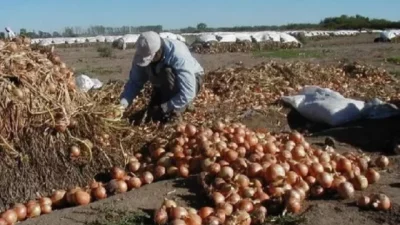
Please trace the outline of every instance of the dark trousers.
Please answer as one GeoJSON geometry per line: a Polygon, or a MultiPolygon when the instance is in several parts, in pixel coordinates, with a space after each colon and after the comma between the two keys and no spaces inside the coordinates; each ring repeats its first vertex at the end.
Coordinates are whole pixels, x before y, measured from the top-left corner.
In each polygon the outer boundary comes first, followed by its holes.
{"type": "MultiPolygon", "coordinates": [[[[178,110],[174,110],[166,115],[161,114],[161,109],[155,109],[162,104],[167,102],[173,98],[179,91],[179,89],[176,84],[176,74],[174,70],[169,67],[164,67],[157,75],[157,85],[153,85],[152,93],[148,107],[140,112],[137,113],[140,115],[133,115],[137,118],[132,118],[132,120],[135,120],[135,125],[143,122],[147,123],[151,121],[158,122],[169,122],[165,120],[173,119],[175,117],[180,117],[181,113],[185,112],[188,106],[178,110]]],[[[196,91],[196,96],[199,92],[203,81],[201,76],[196,74],[196,84],[197,82],[196,91]]]]}

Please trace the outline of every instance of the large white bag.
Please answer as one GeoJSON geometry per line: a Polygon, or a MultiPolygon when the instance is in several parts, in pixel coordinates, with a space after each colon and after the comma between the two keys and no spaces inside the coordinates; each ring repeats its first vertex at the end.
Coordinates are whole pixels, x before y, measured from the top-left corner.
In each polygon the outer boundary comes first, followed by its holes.
{"type": "Polygon", "coordinates": [[[308,86],[302,89],[299,94],[294,96],[286,96],[282,97],[283,101],[289,104],[307,119],[314,121],[328,124],[332,126],[336,126],[355,120],[359,119],[363,116],[361,112],[364,108],[366,102],[345,98],[340,94],[329,89],[315,86],[308,86]]]}
{"type": "Polygon", "coordinates": [[[76,77],[76,84],[79,90],[84,92],[88,92],[91,89],[98,89],[102,87],[103,85],[101,81],[96,78],[91,78],[86,75],[82,74],[76,77]]]}

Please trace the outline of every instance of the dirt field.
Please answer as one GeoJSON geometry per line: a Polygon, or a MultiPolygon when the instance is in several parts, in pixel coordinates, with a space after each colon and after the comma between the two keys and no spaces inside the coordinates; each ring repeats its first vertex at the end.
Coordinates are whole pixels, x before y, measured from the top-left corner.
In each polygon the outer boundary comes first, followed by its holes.
{"type": "MultiPolygon", "coordinates": [[[[96,225],[152,224],[148,217],[148,213],[152,214],[152,210],[160,206],[162,199],[166,197],[177,200],[181,204],[194,207],[203,206],[205,203],[194,177],[184,180],[175,180],[158,182],[123,195],[114,196],[86,207],[78,207],[57,211],[49,215],[26,221],[20,224],[29,225],[39,224],[44,225],[77,225],[81,224],[96,225]],[[143,212],[139,216],[136,212],[143,212]]],[[[375,35],[364,35],[357,37],[346,37],[329,40],[313,41],[307,42],[302,49],[251,53],[238,53],[207,55],[195,55],[207,71],[214,70],[221,67],[246,66],[251,66],[267,60],[288,61],[304,60],[322,64],[335,64],[339,61],[356,61],[377,66],[381,66],[391,72],[394,76],[400,75],[400,65],[396,63],[396,59],[400,57],[400,44],[380,44],[372,43],[375,35]]],[[[362,121],[344,127],[332,129],[315,128],[311,129],[310,122],[285,108],[282,112],[273,111],[267,115],[256,114],[241,121],[254,129],[266,127],[274,131],[287,131],[291,129],[310,130],[315,134],[306,139],[314,145],[322,145],[327,137],[332,137],[337,141],[336,146],[339,152],[362,150],[372,155],[389,154],[391,140],[400,133],[399,118],[375,121],[362,121]]],[[[391,198],[394,208],[388,212],[363,211],[348,201],[330,200],[308,201],[307,209],[304,213],[305,221],[295,224],[320,225],[334,225],[338,224],[361,225],[393,225],[400,224],[400,156],[390,156],[391,162],[391,168],[382,174],[382,181],[361,193],[383,192],[391,198]]],[[[113,58],[100,58],[94,46],[89,48],[75,48],[55,49],[64,61],[75,68],[77,74],[82,73],[96,77],[104,81],[111,79],[118,79],[125,80],[129,72],[134,50],[119,51],[115,50],[113,58]]],[[[275,224],[287,225],[291,223],[279,222],[275,224]]]]}

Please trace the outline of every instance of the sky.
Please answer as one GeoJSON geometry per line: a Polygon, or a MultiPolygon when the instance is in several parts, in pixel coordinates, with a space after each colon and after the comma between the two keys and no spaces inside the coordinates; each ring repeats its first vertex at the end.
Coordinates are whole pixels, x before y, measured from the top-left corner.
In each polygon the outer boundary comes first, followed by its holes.
{"type": "Polygon", "coordinates": [[[221,27],[247,25],[280,25],[290,23],[297,23],[318,22],[325,17],[338,16],[343,14],[352,15],[358,14],[374,18],[381,18],[400,21],[400,0],[201,0],[197,1],[193,0],[99,0],[0,0],[0,26],[9,26],[15,31],[19,32],[20,27],[30,30],[40,30],[48,32],[55,31],[62,31],[65,26],[79,26],[85,28],[91,25],[120,26],[162,25],[166,29],[182,28],[204,22],[210,27],[221,27]]]}

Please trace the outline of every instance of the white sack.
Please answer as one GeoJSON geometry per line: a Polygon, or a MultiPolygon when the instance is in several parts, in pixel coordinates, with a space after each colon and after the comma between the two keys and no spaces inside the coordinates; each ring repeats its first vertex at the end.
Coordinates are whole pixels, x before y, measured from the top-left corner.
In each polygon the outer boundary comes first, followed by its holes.
{"type": "Polygon", "coordinates": [[[313,121],[328,124],[332,126],[336,126],[362,118],[361,112],[366,104],[362,101],[345,98],[339,93],[326,88],[322,88],[315,86],[308,86],[302,89],[299,94],[294,96],[286,96],[282,97],[283,101],[289,104],[294,108],[302,115],[306,118],[313,121]]]}
{"type": "Polygon", "coordinates": [[[87,76],[88,75],[80,74],[82,75],[78,75],[75,79],[76,79],[76,84],[79,90],[84,91],[82,92],[87,92],[91,89],[97,89],[102,87],[103,85],[103,83],[99,80],[95,78],[93,79],[87,76]]]}

